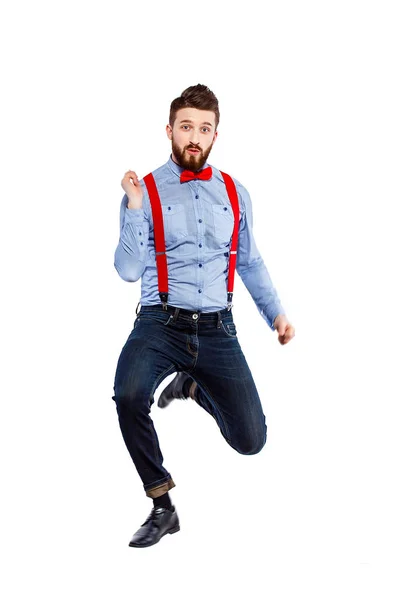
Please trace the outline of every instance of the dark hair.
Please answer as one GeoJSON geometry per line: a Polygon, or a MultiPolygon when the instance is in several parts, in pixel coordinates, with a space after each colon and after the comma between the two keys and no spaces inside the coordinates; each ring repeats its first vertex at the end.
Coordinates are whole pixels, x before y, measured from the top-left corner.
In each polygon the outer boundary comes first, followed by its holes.
{"type": "Polygon", "coordinates": [[[215,113],[215,131],[217,128],[219,123],[220,117],[218,101],[214,93],[206,86],[198,83],[197,85],[186,88],[182,93],[180,97],[174,99],[171,104],[170,108],[169,123],[172,128],[176,118],[176,113],[179,109],[189,107],[205,110],[212,111],[215,113]]]}

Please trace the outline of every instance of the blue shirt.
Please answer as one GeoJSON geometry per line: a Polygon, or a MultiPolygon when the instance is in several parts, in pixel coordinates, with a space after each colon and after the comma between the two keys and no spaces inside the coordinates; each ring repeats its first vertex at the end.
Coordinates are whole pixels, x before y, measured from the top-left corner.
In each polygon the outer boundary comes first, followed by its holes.
{"type": "MultiPolygon", "coordinates": [[[[170,154],[168,161],[153,172],[162,206],[165,235],[169,290],[168,304],[194,311],[211,312],[227,308],[227,282],[229,250],[234,223],[234,217],[224,180],[219,170],[212,166],[212,176],[210,180],[196,180],[180,183],[180,175],[184,168],[174,162],[170,154]]],[[[160,304],[155,256],[153,221],[149,196],[144,180],[139,180],[143,193],[143,207],[139,209],[127,209],[128,199],[126,193],[122,199],[120,210],[120,239],[114,255],[114,265],[122,280],[135,283],[141,276],[141,306],[160,304]]],[[[252,204],[249,194],[242,184],[233,178],[238,194],[240,214],[236,270],[252,297],[260,313],[273,331],[273,320],[279,314],[285,314],[263,260],[257,248],[252,229],[253,225],[252,204]]],[[[210,165],[206,161],[204,168],[210,165]]]]}

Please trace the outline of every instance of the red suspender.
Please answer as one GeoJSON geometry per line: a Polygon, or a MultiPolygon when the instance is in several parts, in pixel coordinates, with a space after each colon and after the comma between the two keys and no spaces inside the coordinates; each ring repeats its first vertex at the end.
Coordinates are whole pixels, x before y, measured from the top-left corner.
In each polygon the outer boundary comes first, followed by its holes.
{"type": "Polygon", "coordinates": [[[168,280],[167,265],[165,241],[163,219],[162,208],[155,180],[151,172],[143,178],[147,188],[151,205],[154,225],[154,238],[158,279],[158,288],[163,308],[166,308],[168,297],[168,280]]]}
{"type": "MultiPolygon", "coordinates": [[[[143,178],[148,191],[152,211],[154,226],[154,238],[158,279],[158,288],[163,308],[167,308],[168,294],[168,280],[166,250],[164,232],[162,208],[154,177],[151,172],[143,178]]],[[[223,177],[232,208],[234,217],[234,225],[230,249],[228,279],[227,286],[227,307],[229,311],[232,306],[232,302],[237,253],[239,221],[239,202],[236,187],[232,178],[224,172],[220,171],[223,177]]]]}
{"type": "Polygon", "coordinates": [[[239,202],[236,187],[232,178],[227,174],[221,171],[220,172],[223,177],[234,215],[234,225],[230,249],[228,279],[227,288],[228,310],[230,310],[232,306],[232,301],[234,285],[234,279],[236,264],[238,239],[239,217],[239,202]]]}

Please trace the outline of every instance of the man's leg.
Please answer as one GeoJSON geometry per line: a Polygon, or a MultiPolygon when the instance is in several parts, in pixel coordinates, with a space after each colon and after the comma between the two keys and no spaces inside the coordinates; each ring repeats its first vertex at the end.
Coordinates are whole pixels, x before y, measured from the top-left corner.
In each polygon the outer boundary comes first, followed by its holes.
{"type": "Polygon", "coordinates": [[[197,382],[197,386],[192,386],[195,401],[214,417],[224,438],[238,452],[244,454],[254,454],[259,452],[266,443],[267,435],[267,426],[261,403],[253,377],[237,338],[236,331],[232,316],[224,317],[222,327],[200,327],[200,350],[196,366],[190,373],[193,382],[197,382]]]}
{"type": "Polygon", "coordinates": [[[163,459],[154,425],[150,416],[151,406],[154,401],[154,393],[159,384],[170,374],[176,370],[175,364],[169,355],[167,343],[163,335],[163,330],[168,319],[168,315],[161,317],[166,323],[137,319],[135,325],[121,352],[118,362],[115,376],[113,401],[115,401],[121,430],[125,443],[143,484],[147,496],[154,498],[162,495],[175,486],[170,474],[163,466],[163,459]]]}

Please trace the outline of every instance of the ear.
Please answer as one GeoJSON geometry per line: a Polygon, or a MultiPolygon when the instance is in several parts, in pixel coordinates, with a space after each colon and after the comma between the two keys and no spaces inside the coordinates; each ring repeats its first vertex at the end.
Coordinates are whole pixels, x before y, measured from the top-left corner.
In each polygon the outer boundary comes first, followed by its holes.
{"type": "Polygon", "coordinates": [[[215,142],[218,135],[218,131],[216,131],[213,138],[212,144],[215,142]]]}
{"type": "Polygon", "coordinates": [[[172,129],[168,123],[166,126],[166,131],[167,135],[170,140],[172,139],[172,129]]]}

